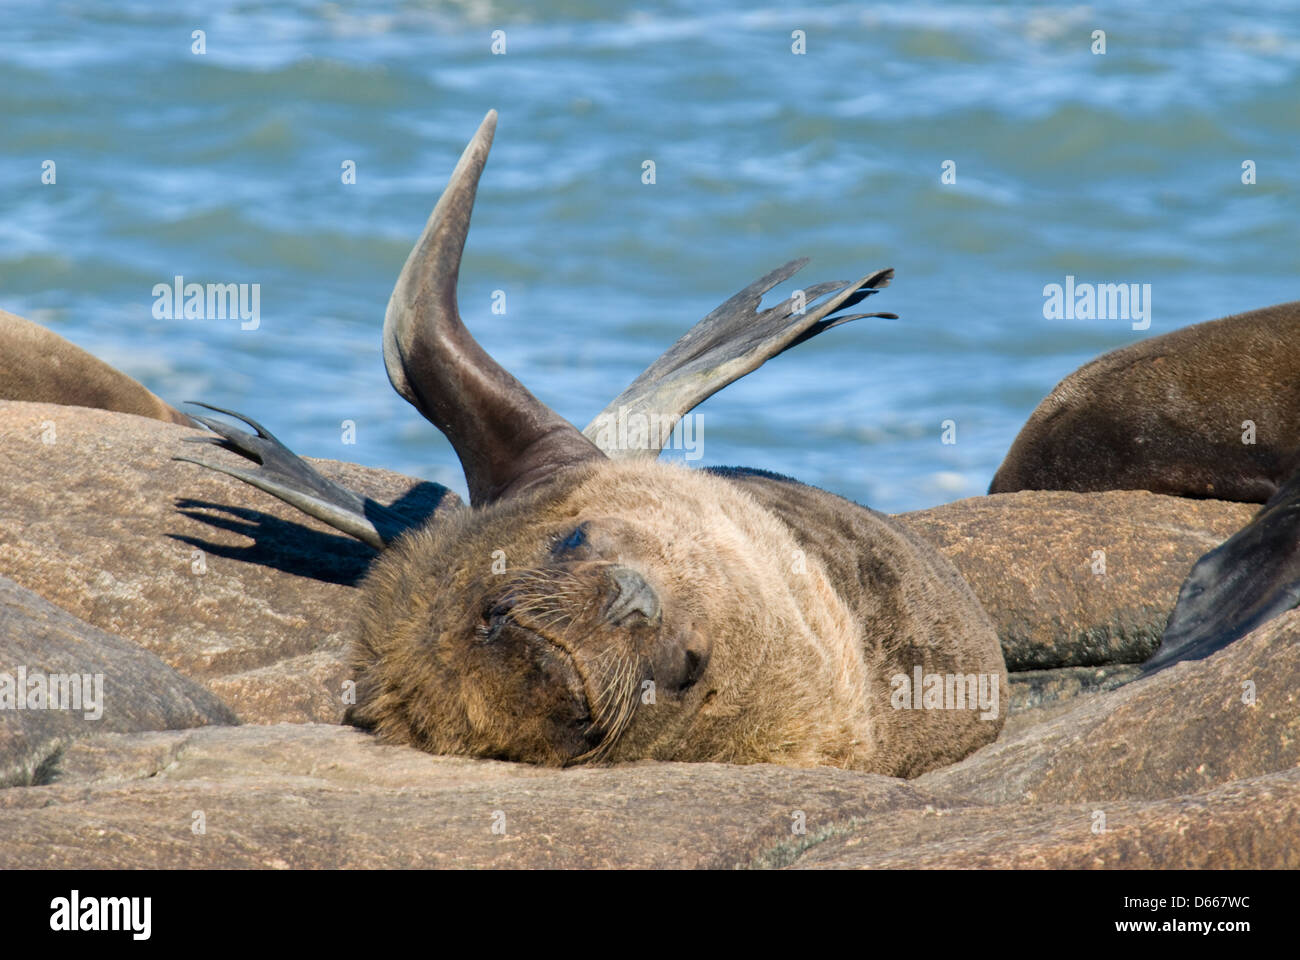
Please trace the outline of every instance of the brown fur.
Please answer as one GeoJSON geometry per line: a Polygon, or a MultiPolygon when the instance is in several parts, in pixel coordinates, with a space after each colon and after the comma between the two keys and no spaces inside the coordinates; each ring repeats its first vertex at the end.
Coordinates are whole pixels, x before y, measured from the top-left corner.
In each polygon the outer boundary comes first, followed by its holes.
{"type": "Polygon", "coordinates": [[[567,469],[526,495],[469,511],[407,534],[377,560],[366,584],[359,640],[353,650],[359,697],[351,718],[387,739],[437,752],[561,764],[590,760],[660,760],[827,764],[908,777],[960,758],[996,737],[1005,714],[1006,674],[996,633],[982,608],[947,560],[885,517],[814,488],[771,477],[729,476],[653,462],[601,461],[567,469]],[[973,710],[892,710],[890,678],[919,664],[928,672],[996,675],[1003,704],[996,720],[981,720],[973,710]],[[640,572],[662,601],[662,620],[634,617],[616,629],[599,621],[610,591],[606,575],[615,562],[640,572]],[[701,668],[690,683],[676,689],[663,678],[684,676],[682,662],[701,668]],[[493,551],[504,551],[506,572],[492,573],[493,551]],[[642,702],[646,681],[655,682],[655,703],[642,702]],[[802,550],[806,572],[796,572],[802,550]]]}
{"type": "Polygon", "coordinates": [[[139,383],[44,327],[0,309],[0,399],[52,403],[117,411],[187,425],[194,425],[188,417],[171,407],[139,383]]]}
{"type": "Polygon", "coordinates": [[[1300,464],[1300,302],[1291,302],[1180,329],[1106,354],[1069,375],[1037,407],[1014,442],[990,486],[990,494],[1029,489],[1089,491],[1143,489],[1165,494],[1264,503],[1300,464]],[[1242,443],[1243,421],[1256,423],[1256,444],[1242,443]]]}

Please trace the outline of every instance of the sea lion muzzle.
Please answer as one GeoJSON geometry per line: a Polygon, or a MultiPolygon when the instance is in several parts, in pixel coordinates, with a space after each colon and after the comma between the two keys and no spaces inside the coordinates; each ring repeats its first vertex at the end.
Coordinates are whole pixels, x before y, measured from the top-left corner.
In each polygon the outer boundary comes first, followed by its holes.
{"type": "Polygon", "coordinates": [[[501,703],[509,703],[511,737],[486,753],[500,759],[566,763],[597,750],[607,738],[607,731],[594,719],[588,682],[572,651],[563,643],[515,617],[512,603],[497,604],[483,614],[475,632],[476,645],[468,666],[465,696],[469,725],[492,738],[501,724],[501,703]]]}
{"type": "Polygon", "coordinates": [[[680,695],[698,681],[708,663],[710,651],[709,644],[696,632],[688,629],[680,636],[665,636],[660,629],[663,622],[663,609],[657,592],[641,573],[627,566],[614,565],[605,572],[616,592],[603,614],[604,624],[614,628],[640,623],[655,632],[651,645],[641,653],[650,665],[650,679],[658,689],[680,695]]]}
{"type": "MultiPolygon", "coordinates": [[[[629,566],[594,558],[553,562],[514,572],[485,605],[474,628],[474,642],[465,660],[462,690],[469,723],[485,738],[498,738],[504,726],[512,735],[491,752],[499,758],[567,764],[601,759],[612,750],[642,704],[676,700],[698,680],[709,660],[707,645],[681,639],[665,621],[664,606],[649,579],[629,566]],[[502,717],[501,704],[509,704],[507,716],[502,717]]],[[[577,553],[591,553],[591,545],[584,540],[577,553]]]]}

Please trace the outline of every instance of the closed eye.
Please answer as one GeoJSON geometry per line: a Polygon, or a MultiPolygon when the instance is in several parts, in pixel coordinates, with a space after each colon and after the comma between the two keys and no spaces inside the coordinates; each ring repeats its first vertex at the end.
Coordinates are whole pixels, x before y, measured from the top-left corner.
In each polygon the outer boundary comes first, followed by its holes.
{"type": "Polygon", "coordinates": [[[565,536],[554,543],[551,551],[553,555],[560,556],[572,553],[588,545],[586,524],[582,523],[565,536]]]}

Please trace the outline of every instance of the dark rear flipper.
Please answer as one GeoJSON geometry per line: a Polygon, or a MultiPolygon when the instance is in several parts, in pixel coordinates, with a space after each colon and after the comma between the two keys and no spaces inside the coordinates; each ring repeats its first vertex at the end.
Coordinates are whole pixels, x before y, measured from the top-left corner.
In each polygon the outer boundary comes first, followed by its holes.
{"type": "Polygon", "coordinates": [[[1202,660],[1300,603],[1300,471],[1287,481],[1244,528],[1198,560],[1180,590],[1178,601],[1169,619],[1160,646],[1142,668],[1147,675],[1181,660],[1202,660]]]}

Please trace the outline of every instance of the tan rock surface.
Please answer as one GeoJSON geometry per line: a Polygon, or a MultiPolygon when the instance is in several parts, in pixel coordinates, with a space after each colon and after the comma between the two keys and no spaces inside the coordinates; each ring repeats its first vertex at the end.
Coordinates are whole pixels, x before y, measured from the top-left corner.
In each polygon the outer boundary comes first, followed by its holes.
{"type": "Polygon", "coordinates": [[[76,742],[62,756],[49,785],[0,791],[0,868],[109,867],[327,868],[740,867],[854,868],[1051,867],[1296,867],[1300,859],[1300,769],[1229,783],[1210,792],[1160,800],[1051,805],[984,805],[928,792],[916,783],[825,768],[644,763],[559,771],[509,763],[430,756],[405,747],[384,746],[361,732],[331,725],[283,724],[102,736],[76,742]]]}
{"type": "Polygon", "coordinates": [[[234,723],[234,715],[217,697],[197,683],[179,674],[157,657],[134,644],[82,622],[6,578],[0,577],[0,787],[43,782],[59,753],[74,739],[102,733],[185,728],[211,723],[234,723]]]}
{"type": "Polygon", "coordinates": [[[360,731],[330,725],[287,724],[103,737],[71,746],[49,785],[0,791],[0,868],[81,866],[128,867],[378,868],[383,867],[728,867],[747,863],[791,835],[798,810],[812,835],[840,819],[945,804],[901,780],[829,769],[644,762],[605,768],[546,769],[520,764],[432,756],[404,747],[384,746],[360,731]],[[196,812],[201,812],[205,833],[195,833],[196,812]]]}
{"type": "Polygon", "coordinates": [[[793,861],[801,869],[1235,869],[1295,869],[1300,866],[1300,771],[1295,769],[1226,784],[1207,793],[1148,802],[1129,801],[1065,806],[1007,806],[896,811],[885,822],[872,818],[837,832],[793,861]]]}
{"type": "Polygon", "coordinates": [[[934,544],[957,566],[996,624],[1009,671],[1143,661],[1158,644],[1182,582],[1197,559],[1245,525],[1257,510],[1258,505],[1178,498],[1137,491],[1086,493],[1027,491],[961,500],[927,510],[898,515],[934,544]],[[1104,574],[1099,571],[1098,552],[1104,553],[1104,574]]]}
{"type": "Polygon", "coordinates": [[[917,779],[930,790],[994,803],[1163,798],[1209,790],[1234,780],[1293,769],[1300,764],[1300,610],[1293,610],[1203,661],[1185,662],[1108,692],[1079,698],[1077,706],[1047,721],[1014,731],[958,763],[917,779]]]}
{"type": "MultiPolygon", "coordinates": [[[[0,499],[0,572],[75,616],[152,651],[177,670],[217,691],[244,721],[338,720],[341,716],[342,651],[352,631],[357,582],[364,575],[374,551],[235,479],[171,458],[196,451],[181,439],[203,431],[139,417],[60,405],[0,402],[0,499]]],[[[444,493],[443,509],[459,501],[443,488],[383,471],[327,461],[314,461],[326,476],[386,504],[398,500],[408,516],[424,515],[444,493]]],[[[209,455],[247,464],[226,451],[211,448],[209,455]]]]}
{"type": "MultiPolygon", "coordinates": [[[[370,551],[238,481],[171,460],[192,430],[134,416],[43,404],[0,403],[0,576],[1,653],[33,663],[106,664],[134,695],[114,709],[122,728],[55,729],[70,718],[0,719],[0,757],[21,786],[0,791],[0,867],[798,866],[1295,867],[1300,834],[1300,611],[1291,612],[1210,658],[1123,685],[1134,669],[1100,663],[1141,657],[1159,634],[1186,568],[1254,512],[1248,505],[1176,500],[1148,494],[1016,494],[970,500],[905,517],[953,558],[1000,626],[1010,659],[1022,669],[1068,663],[1014,677],[1011,714],[1002,738],[958,764],[909,782],[840,770],[653,763],[565,770],[425,755],[331,723],[342,713],[343,651],[370,551]],[[243,721],[289,723],[140,732],[225,719],[221,705],[186,677],[223,699],[243,721]],[[1092,573],[1093,549],[1106,551],[1106,575],[1092,573]],[[807,832],[791,832],[801,810],[807,832]]],[[[412,518],[433,509],[441,489],[379,470],[319,461],[321,472],[386,504],[403,497],[412,518]]]]}

